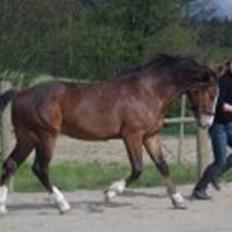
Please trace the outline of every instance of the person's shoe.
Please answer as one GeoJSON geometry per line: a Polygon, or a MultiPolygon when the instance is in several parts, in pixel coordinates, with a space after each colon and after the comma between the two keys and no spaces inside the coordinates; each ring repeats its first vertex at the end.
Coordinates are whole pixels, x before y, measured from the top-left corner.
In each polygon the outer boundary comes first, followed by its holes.
{"type": "Polygon", "coordinates": [[[206,192],[205,190],[194,190],[192,194],[192,198],[200,200],[210,200],[211,198],[206,192]]]}
{"type": "Polygon", "coordinates": [[[211,182],[212,186],[218,191],[221,191],[221,188],[219,184],[216,179],[212,179],[211,182]]]}

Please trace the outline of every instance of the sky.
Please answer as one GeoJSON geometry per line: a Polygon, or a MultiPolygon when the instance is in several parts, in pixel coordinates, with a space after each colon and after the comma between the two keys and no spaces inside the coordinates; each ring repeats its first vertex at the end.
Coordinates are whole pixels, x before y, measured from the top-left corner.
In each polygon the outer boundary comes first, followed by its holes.
{"type": "Polygon", "coordinates": [[[214,3],[217,4],[218,8],[217,9],[217,14],[221,16],[227,16],[231,18],[232,18],[232,0],[214,0],[214,3]]]}

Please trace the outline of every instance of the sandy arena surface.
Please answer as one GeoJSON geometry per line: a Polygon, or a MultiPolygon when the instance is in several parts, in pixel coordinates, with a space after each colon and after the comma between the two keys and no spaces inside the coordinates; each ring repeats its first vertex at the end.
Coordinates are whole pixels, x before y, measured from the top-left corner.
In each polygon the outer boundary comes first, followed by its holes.
{"type": "Polygon", "coordinates": [[[187,210],[176,210],[172,208],[170,201],[167,197],[164,188],[144,189],[140,189],[128,190],[124,195],[116,197],[111,204],[107,205],[103,202],[103,196],[101,191],[79,191],[65,194],[72,207],[72,211],[64,215],[59,215],[58,211],[44,202],[44,193],[14,193],[9,196],[8,205],[8,214],[0,217],[0,232],[33,232],[31,231],[42,232],[74,232],[78,231],[83,232],[142,232],[171,232],[232,232],[231,212],[232,200],[232,184],[224,184],[222,192],[209,191],[213,196],[213,200],[204,202],[200,201],[190,201],[188,197],[193,186],[183,186],[178,188],[186,198],[187,210]]]}
{"type": "MultiPolygon", "coordinates": [[[[66,136],[60,135],[56,143],[54,154],[52,159],[52,163],[58,163],[68,161],[68,162],[91,163],[95,162],[100,163],[128,163],[129,165],[128,159],[124,145],[122,140],[113,140],[92,142],[88,141],[84,141],[71,138],[66,136]]],[[[178,137],[168,136],[162,136],[161,141],[163,152],[165,157],[168,162],[173,162],[177,161],[177,157],[179,152],[178,145],[179,147],[179,141],[178,137]]],[[[186,136],[183,141],[182,150],[181,161],[184,165],[184,163],[189,163],[196,164],[197,160],[196,141],[196,136],[186,136]]],[[[144,148],[143,153],[143,159],[145,163],[151,162],[151,161],[144,148]]],[[[15,143],[15,139],[12,133],[12,138],[9,145],[9,153],[14,147],[15,143]]],[[[33,160],[34,155],[33,154],[29,156],[29,161],[33,160]]],[[[209,154],[210,160],[213,154],[209,154]]],[[[210,147],[210,140],[208,140],[209,145],[210,147]]]]}
{"type": "MultiPolygon", "coordinates": [[[[111,140],[103,142],[94,142],[82,141],[74,139],[64,136],[59,136],[55,149],[53,162],[73,161],[80,162],[88,162],[111,163],[128,163],[128,158],[124,146],[123,142],[120,140],[111,140]]],[[[190,137],[185,137],[183,142],[182,157],[181,159],[183,163],[196,163],[196,140],[194,136],[190,137]]],[[[166,136],[162,138],[162,147],[167,161],[173,161],[177,160],[178,148],[179,139],[174,137],[166,136]]],[[[145,163],[150,162],[150,158],[149,157],[144,150],[144,154],[143,158],[145,163]]]]}
{"type": "MultiPolygon", "coordinates": [[[[124,194],[113,199],[112,204],[104,204],[102,191],[78,191],[65,194],[72,207],[71,211],[64,215],[59,215],[58,211],[46,202],[44,193],[14,193],[9,195],[8,204],[9,214],[0,217],[0,232],[54,232],[74,232],[78,231],[83,232],[142,232],[217,232],[232,231],[231,211],[232,201],[232,184],[224,184],[222,192],[216,192],[210,189],[210,193],[214,197],[212,201],[203,202],[201,201],[190,201],[189,195],[193,186],[180,186],[179,189],[186,198],[187,210],[177,210],[173,209],[164,187],[151,189],[137,189],[129,190],[124,194]]],[[[54,162],[74,161],[79,162],[120,163],[128,163],[124,147],[121,141],[95,142],[86,142],[75,140],[62,136],[58,140],[53,161],[54,162]]],[[[183,151],[182,162],[196,162],[196,141],[194,137],[185,139],[183,147],[183,151]]],[[[165,137],[162,142],[166,157],[169,162],[177,159],[178,147],[178,139],[169,137],[165,137]]],[[[150,162],[149,158],[145,153],[144,158],[144,162],[150,162]]]]}

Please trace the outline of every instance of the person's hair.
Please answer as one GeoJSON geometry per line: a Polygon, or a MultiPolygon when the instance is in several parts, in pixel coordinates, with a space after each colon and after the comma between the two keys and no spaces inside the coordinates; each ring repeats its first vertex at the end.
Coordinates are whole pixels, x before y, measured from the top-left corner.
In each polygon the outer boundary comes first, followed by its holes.
{"type": "Polygon", "coordinates": [[[232,74],[231,70],[230,69],[230,65],[232,62],[232,57],[231,57],[226,61],[225,66],[225,73],[229,73],[232,74]]]}

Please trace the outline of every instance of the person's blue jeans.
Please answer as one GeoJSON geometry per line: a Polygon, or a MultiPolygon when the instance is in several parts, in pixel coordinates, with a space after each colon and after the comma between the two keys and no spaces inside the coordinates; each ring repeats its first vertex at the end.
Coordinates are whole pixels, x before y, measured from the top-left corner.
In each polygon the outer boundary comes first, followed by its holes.
{"type": "Polygon", "coordinates": [[[214,157],[214,163],[213,163],[215,167],[218,171],[222,170],[222,168],[226,165],[227,153],[227,146],[228,146],[232,147],[232,126],[225,124],[214,123],[211,127],[209,131],[209,132],[211,139],[214,157]]]}
{"type": "Polygon", "coordinates": [[[232,128],[230,125],[215,123],[211,126],[209,132],[211,139],[214,157],[214,162],[207,166],[202,176],[196,185],[194,189],[194,193],[196,194],[197,192],[197,197],[201,199],[207,199],[207,196],[202,195],[201,197],[198,192],[206,191],[207,187],[210,182],[214,183],[216,178],[221,175],[226,171],[232,166],[232,155],[228,156],[228,159],[227,156],[227,146],[228,146],[232,147],[232,128]]]}

